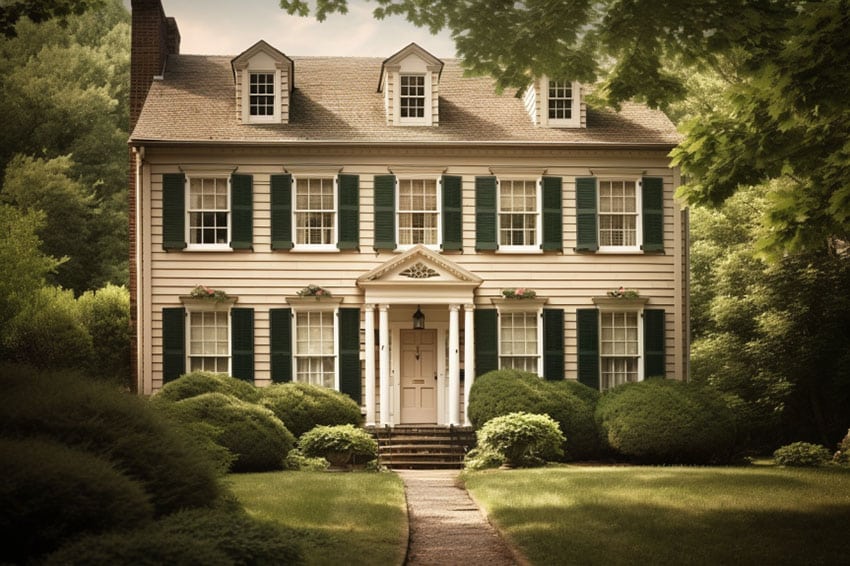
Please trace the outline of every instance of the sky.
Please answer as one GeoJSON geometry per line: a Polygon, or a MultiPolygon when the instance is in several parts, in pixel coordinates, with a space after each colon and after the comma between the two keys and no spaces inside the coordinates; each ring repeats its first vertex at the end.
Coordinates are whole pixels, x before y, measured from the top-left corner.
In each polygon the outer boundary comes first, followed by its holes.
{"type": "MultiPolygon", "coordinates": [[[[161,0],[167,16],[176,18],[181,37],[181,54],[237,55],[261,39],[288,55],[299,56],[315,55],[340,56],[373,56],[387,58],[411,42],[415,42],[436,57],[451,58],[455,56],[454,46],[447,31],[433,37],[427,29],[417,28],[399,16],[378,21],[371,15],[376,3],[359,0],[348,0],[349,11],[346,15],[332,14],[322,23],[311,17],[289,16],[279,5],[279,0],[161,0]]],[[[129,0],[124,0],[129,8],[129,0]]]]}

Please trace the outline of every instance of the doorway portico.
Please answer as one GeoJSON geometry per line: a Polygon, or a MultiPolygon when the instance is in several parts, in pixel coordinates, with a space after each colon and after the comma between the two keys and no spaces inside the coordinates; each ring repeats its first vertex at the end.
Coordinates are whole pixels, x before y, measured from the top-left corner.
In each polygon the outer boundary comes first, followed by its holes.
{"type": "Polygon", "coordinates": [[[425,424],[464,425],[469,423],[467,415],[469,392],[474,376],[474,291],[483,282],[480,278],[425,246],[418,245],[359,277],[357,283],[365,295],[365,400],[367,425],[425,424]],[[413,315],[418,310],[425,315],[425,328],[413,329],[413,315]]]}

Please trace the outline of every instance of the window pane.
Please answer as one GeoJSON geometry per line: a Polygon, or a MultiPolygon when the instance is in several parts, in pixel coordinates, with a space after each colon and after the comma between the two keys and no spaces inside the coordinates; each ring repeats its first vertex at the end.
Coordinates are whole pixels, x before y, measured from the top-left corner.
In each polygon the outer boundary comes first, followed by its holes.
{"type": "Polygon", "coordinates": [[[505,180],[500,182],[499,193],[499,244],[506,246],[530,246],[536,244],[538,208],[537,195],[537,182],[533,180],[505,180]]]}
{"type": "Polygon", "coordinates": [[[249,78],[249,112],[251,116],[272,116],[274,113],[274,73],[250,73],[249,78]]]}
{"type": "Polygon", "coordinates": [[[550,119],[572,119],[572,106],[573,96],[571,83],[566,81],[549,81],[548,98],[548,115],[550,119]]]}
{"type": "Polygon", "coordinates": [[[189,312],[189,364],[190,370],[201,370],[225,373],[229,371],[229,312],[189,312]]]}
{"type": "Polygon", "coordinates": [[[607,246],[635,246],[637,242],[637,210],[636,185],[635,181],[617,180],[604,180],[599,182],[599,229],[600,245],[607,246]]]}
{"type": "Polygon", "coordinates": [[[298,178],[296,184],[295,207],[296,243],[306,245],[323,245],[332,244],[336,241],[335,230],[334,182],[333,178],[298,178]]]}
{"type": "Polygon", "coordinates": [[[433,245],[438,244],[438,234],[437,183],[435,179],[401,179],[399,183],[398,217],[399,235],[399,244],[404,245],[422,244],[433,245]]]}
{"type": "Polygon", "coordinates": [[[539,349],[537,337],[538,316],[536,312],[505,312],[500,314],[500,341],[499,350],[501,367],[536,372],[539,349]]]}
{"type": "Polygon", "coordinates": [[[228,235],[229,206],[228,199],[228,182],[226,178],[206,178],[192,177],[189,183],[189,204],[188,211],[189,233],[189,242],[193,244],[227,244],[229,240],[228,235]]]}

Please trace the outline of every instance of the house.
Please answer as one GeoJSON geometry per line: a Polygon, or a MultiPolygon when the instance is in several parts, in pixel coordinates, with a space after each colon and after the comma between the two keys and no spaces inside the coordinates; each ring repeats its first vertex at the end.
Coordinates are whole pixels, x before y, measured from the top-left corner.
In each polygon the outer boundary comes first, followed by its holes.
{"type": "Polygon", "coordinates": [[[345,391],[361,405],[367,424],[464,424],[473,377],[502,366],[529,370],[551,380],[574,379],[599,389],[656,376],[685,380],[688,366],[688,216],[673,198],[681,177],[667,155],[680,138],[664,114],[630,102],[617,111],[588,107],[582,84],[541,76],[520,96],[496,93],[492,79],[464,77],[458,61],[436,58],[423,47],[412,43],[385,58],[297,57],[285,53],[287,35],[260,41],[229,57],[180,54],[177,23],[166,17],[158,0],[133,0],[130,207],[134,369],[139,394],[151,394],[187,370],[202,369],[227,372],[261,386],[294,379],[345,391]],[[192,296],[197,285],[227,293],[219,301],[192,296]]]}

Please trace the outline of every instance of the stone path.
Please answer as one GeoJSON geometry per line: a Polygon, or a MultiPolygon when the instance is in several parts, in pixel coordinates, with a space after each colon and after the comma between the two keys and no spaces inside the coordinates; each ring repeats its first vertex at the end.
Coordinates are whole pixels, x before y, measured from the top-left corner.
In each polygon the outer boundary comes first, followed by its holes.
{"type": "Polygon", "coordinates": [[[513,552],[499,534],[490,524],[466,491],[458,486],[458,470],[395,470],[404,482],[408,508],[410,533],[406,566],[433,565],[457,565],[474,566],[484,564],[488,566],[512,566],[526,563],[517,553],[513,552]]]}

